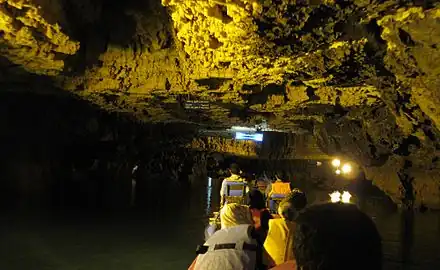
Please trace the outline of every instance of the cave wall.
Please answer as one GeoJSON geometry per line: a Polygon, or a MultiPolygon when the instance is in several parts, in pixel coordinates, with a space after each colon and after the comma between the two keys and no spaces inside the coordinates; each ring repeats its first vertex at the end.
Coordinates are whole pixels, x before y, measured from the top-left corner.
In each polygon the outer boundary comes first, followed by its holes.
{"type": "Polygon", "coordinates": [[[362,165],[368,179],[381,189],[397,204],[404,207],[414,207],[427,206],[438,209],[440,205],[440,191],[438,155],[438,131],[430,126],[421,125],[414,121],[412,127],[413,133],[405,135],[396,123],[396,118],[387,108],[383,107],[367,112],[373,116],[366,117],[361,120],[353,120],[348,117],[319,126],[317,125],[314,132],[319,144],[325,152],[335,156],[341,156],[353,160],[362,165]]]}
{"type": "Polygon", "coordinates": [[[33,92],[49,91],[53,84],[109,111],[130,113],[135,118],[150,122],[167,122],[174,121],[212,125],[254,124],[264,118],[275,128],[294,130],[300,127],[312,132],[322,150],[330,155],[344,155],[362,165],[371,180],[390,195],[396,203],[410,207],[422,204],[440,209],[440,189],[438,161],[439,137],[439,69],[436,64],[439,58],[439,6],[437,1],[378,1],[374,0],[332,1],[239,0],[235,1],[189,0],[108,1],[98,0],[0,0],[0,7],[0,81],[6,85],[20,85],[12,90],[31,88],[33,92]],[[195,112],[183,109],[185,99],[204,99],[212,102],[209,110],[195,112]]]}
{"type": "Polygon", "coordinates": [[[59,96],[9,92],[0,94],[0,123],[2,130],[0,137],[1,150],[0,157],[0,206],[8,209],[52,206],[58,209],[73,208],[96,209],[129,207],[133,165],[139,164],[139,169],[135,176],[137,180],[138,206],[145,206],[159,200],[155,194],[150,194],[154,187],[162,189],[184,187],[190,184],[191,177],[196,179],[205,173],[201,168],[206,165],[202,155],[183,147],[191,138],[191,127],[179,125],[155,125],[142,123],[128,115],[107,112],[80,99],[63,95],[59,96]],[[186,138],[180,132],[187,134],[190,138],[186,138]]]}
{"type": "Polygon", "coordinates": [[[236,140],[231,138],[217,137],[202,137],[194,138],[187,146],[188,148],[201,151],[214,152],[244,157],[262,159],[279,160],[308,159],[313,160],[330,159],[331,157],[320,149],[314,136],[310,134],[300,134],[277,132],[263,132],[263,142],[258,142],[243,140],[236,140]]]}

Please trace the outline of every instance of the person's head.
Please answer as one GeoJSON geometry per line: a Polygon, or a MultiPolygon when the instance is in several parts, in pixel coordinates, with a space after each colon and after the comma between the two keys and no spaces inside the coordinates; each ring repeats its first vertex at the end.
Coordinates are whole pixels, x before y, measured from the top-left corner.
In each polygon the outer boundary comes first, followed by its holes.
{"type": "Polygon", "coordinates": [[[306,209],[296,220],[297,224],[294,243],[294,254],[298,265],[298,269],[307,270],[328,270],[335,269],[346,270],[350,269],[369,270],[378,270],[382,269],[382,249],[381,238],[374,223],[367,215],[362,212],[354,205],[329,203],[325,204],[312,206],[306,209]]]}
{"type": "Polygon", "coordinates": [[[233,174],[237,175],[240,174],[240,169],[238,165],[239,164],[234,163],[232,164],[231,165],[229,169],[230,173],[233,174]]]}
{"type": "Polygon", "coordinates": [[[284,180],[285,176],[283,171],[279,170],[275,172],[274,177],[275,175],[275,180],[284,180]]]}
{"type": "Polygon", "coordinates": [[[231,203],[229,204],[225,204],[222,208],[220,212],[220,216],[221,226],[222,229],[232,227],[239,225],[248,224],[250,225],[253,224],[253,221],[251,213],[249,207],[247,206],[235,203],[231,203]]]}
{"type": "Polygon", "coordinates": [[[301,211],[306,207],[308,202],[306,194],[304,192],[297,188],[294,188],[287,197],[289,201],[291,201],[296,211],[301,211]]]}
{"type": "Polygon", "coordinates": [[[287,220],[292,221],[296,219],[296,218],[300,212],[302,210],[306,207],[307,203],[307,199],[306,194],[298,189],[294,189],[289,195],[280,202],[278,209],[278,214],[283,218],[287,220]]]}
{"type": "Polygon", "coordinates": [[[265,205],[265,201],[264,196],[260,190],[251,190],[247,195],[248,202],[249,208],[254,209],[262,209],[266,207],[265,205]]]}
{"type": "Polygon", "coordinates": [[[258,188],[265,189],[267,187],[268,183],[263,179],[260,179],[256,180],[256,185],[258,188]]]}

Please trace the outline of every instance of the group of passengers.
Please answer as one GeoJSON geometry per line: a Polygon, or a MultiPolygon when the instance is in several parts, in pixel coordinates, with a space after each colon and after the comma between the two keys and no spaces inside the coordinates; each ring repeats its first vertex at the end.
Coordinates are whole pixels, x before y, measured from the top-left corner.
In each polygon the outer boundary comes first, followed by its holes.
{"type": "Polygon", "coordinates": [[[367,270],[382,269],[382,250],[381,239],[377,230],[371,219],[354,205],[338,203],[317,204],[308,206],[305,193],[295,188],[278,203],[277,214],[271,214],[266,206],[265,193],[257,188],[247,192],[245,204],[225,202],[219,213],[220,221],[220,228],[210,236],[204,244],[197,249],[197,256],[189,268],[194,270],[265,269],[337,270],[354,269],[367,270]]]}
{"type": "Polygon", "coordinates": [[[250,186],[258,190],[263,194],[265,199],[269,204],[270,208],[273,212],[277,212],[277,204],[291,192],[291,184],[282,180],[282,172],[278,172],[274,175],[275,179],[273,181],[265,174],[251,183],[246,180],[246,178],[241,176],[241,170],[237,164],[232,164],[229,170],[231,176],[223,180],[220,191],[221,205],[227,202],[238,202],[233,200],[235,198],[240,198],[241,195],[250,192],[250,186]]]}

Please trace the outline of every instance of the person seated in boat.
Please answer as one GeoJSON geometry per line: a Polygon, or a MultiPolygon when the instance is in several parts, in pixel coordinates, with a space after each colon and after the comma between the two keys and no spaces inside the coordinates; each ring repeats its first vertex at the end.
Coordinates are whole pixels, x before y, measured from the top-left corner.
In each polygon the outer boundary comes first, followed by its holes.
{"type": "Polygon", "coordinates": [[[273,219],[269,221],[269,229],[267,237],[264,243],[264,250],[266,251],[268,258],[267,264],[272,266],[281,264],[293,259],[293,237],[296,225],[295,220],[298,215],[307,205],[307,198],[305,194],[298,189],[294,189],[287,197],[280,202],[278,209],[278,213],[281,218],[273,219]]]}
{"type": "MultiPolygon", "coordinates": [[[[224,179],[222,183],[220,191],[221,205],[222,206],[227,202],[228,196],[231,201],[234,197],[237,198],[244,198],[249,189],[245,180],[241,175],[241,171],[238,165],[234,163],[230,167],[229,171],[231,175],[230,177],[224,179]]],[[[236,201],[240,203],[240,200],[236,201]]]]}
{"type": "Polygon", "coordinates": [[[233,203],[227,203],[220,211],[220,215],[221,229],[216,232],[205,242],[203,246],[199,246],[197,253],[198,255],[189,268],[196,270],[210,270],[243,269],[255,270],[257,263],[257,252],[259,248],[258,243],[254,236],[254,232],[252,216],[249,207],[244,205],[233,203]]]}
{"type": "Polygon", "coordinates": [[[335,203],[327,203],[329,204],[316,205],[309,207],[295,219],[297,223],[294,240],[294,255],[295,259],[273,268],[274,270],[295,269],[322,270],[331,270],[335,269],[342,270],[382,270],[382,247],[381,238],[377,229],[373,221],[364,213],[359,210],[355,205],[335,203]]]}
{"type": "Polygon", "coordinates": [[[264,196],[265,200],[266,198],[266,191],[268,186],[268,182],[264,179],[263,178],[259,178],[258,180],[257,178],[255,185],[255,189],[259,190],[264,196]]]}
{"type": "Polygon", "coordinates": [[[247,205],[249,206],[252,216],[254,222],[254,226],[261,242],[263,244],[269,229],[269,220],[273,218],[269,211],[266,207],[264,196],[259,190],[255,189],[247,193],[247,205]]]}
{"type": "Polygon", "coordinates": [[[275,180],[270,186],[270,188],[268,192],[267,197],[269,201],[269,209],[274,212],[276,212],[277,207],[278,203],[288,195],[291,191],[290,182],[283,182],[282,177],[283,177],[283,173],[278,171],[275,175],[275,180]]]}

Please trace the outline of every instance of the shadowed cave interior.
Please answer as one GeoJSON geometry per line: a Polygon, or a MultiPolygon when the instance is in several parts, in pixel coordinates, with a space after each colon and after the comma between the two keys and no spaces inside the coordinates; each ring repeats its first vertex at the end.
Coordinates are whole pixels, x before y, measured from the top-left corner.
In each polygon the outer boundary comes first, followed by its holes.
{"type": "Polygon", "coordinates": [[[373,218],[383,238],[385,269],[434,269],[440,265],[440,181],[439,138],[440,109],[439,78],[440,7],[437,1],[285,1],[139,0],[121,1],[84,0],[22,1],[0,0],[0,139],[0,207],[2,211],[0,257],[0,269],[184,269],[193,261],[195,247],[203,241],[203,231],[209,216],[219,207],[219,188],[231,163],[238,163],[249,176],[273,175],[280,170],[293,185],[306,191],[310,201],[328,200],[333,190],[350,190],[360,208],[373,218]],[[263,135],[263,141],[237,140],[231,127],[257,128],[263,135]],[[351,165],[352,173],[337,175],[331,163],[334,158],[351,165]],[[157,235],[160,230],[170,231],[168,235],[157,235]]]}

